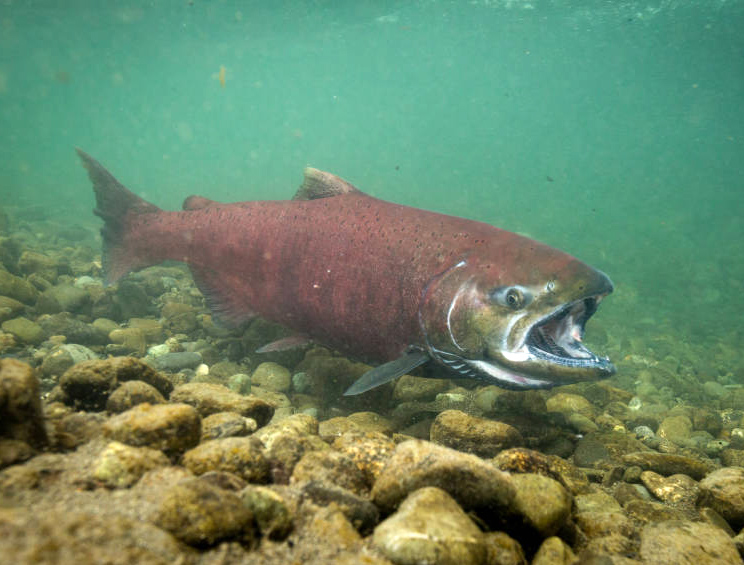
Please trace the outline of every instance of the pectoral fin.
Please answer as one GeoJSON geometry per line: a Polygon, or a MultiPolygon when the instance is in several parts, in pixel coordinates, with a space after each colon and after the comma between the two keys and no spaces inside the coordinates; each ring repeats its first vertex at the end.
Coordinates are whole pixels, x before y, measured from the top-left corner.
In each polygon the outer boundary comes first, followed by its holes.
{"type": "Polygon", "coordinates": [[[344,396],[358,395],[381,385],[389,382],[405,374],[429,360],[429,356],[424,351],[412,351],[395,360],[389,362],[379,366],[367,372],[354,383],[345,391],[344,396]]]}

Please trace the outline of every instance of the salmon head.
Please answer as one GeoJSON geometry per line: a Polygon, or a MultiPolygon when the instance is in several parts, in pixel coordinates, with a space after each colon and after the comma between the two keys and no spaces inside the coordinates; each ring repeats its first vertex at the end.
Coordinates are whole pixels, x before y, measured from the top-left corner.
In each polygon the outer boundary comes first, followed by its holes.
{"type": "Polygon", "coordinates": [[[547,388],[558,385],[609,377],[616,371],[608,358],[595,354],[583,342],[586,323],[596,311],[603,298],[613,291],[613,284],[606,275],[565,253],[519,235],[504,232],[497,247],[484,253],[465,256],[430,280],[423,294],[419,311],[419,322],[427,355],[463,378],[474,378],[511,389],[547,388]]]}

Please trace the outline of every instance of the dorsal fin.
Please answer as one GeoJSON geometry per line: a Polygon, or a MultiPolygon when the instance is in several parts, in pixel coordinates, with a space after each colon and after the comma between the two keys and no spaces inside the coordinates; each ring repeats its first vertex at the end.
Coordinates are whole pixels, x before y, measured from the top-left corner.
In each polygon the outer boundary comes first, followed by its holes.
{"type": "Polygon", "coordinates": [[[304,179],[302,184],[293,198],[293,200],[311,200],[341,195],[360,191],[348,182],[333,174],[310,167],[306,167],[304,171],[304,179]]]}
{"type": "Polygon", "coordinates": [[[211,200],[201,196],[193,195],[186,198],[183,203],[182,208],[184,211],[188,211],[197,210],[214,206],[218,206],[222,204],[221,203],[211,200]]]}

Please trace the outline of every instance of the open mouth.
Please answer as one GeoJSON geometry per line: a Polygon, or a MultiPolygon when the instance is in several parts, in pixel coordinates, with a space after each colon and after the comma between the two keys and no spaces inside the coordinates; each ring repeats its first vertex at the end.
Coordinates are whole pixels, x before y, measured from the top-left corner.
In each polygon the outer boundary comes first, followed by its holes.
{"type": "Polygon", "coordinates": [[[528,333],[525,343],[526,350],[534,357],[551,363],[568,367],[583,368],[595,368],[614,373],[614,367],[607,357],[600,357],[587,348],[582,342],[586,322],[595,312],[602,297],[598,295],[582,299],[566,305],[556,312],[534,324],[528,333]]]}

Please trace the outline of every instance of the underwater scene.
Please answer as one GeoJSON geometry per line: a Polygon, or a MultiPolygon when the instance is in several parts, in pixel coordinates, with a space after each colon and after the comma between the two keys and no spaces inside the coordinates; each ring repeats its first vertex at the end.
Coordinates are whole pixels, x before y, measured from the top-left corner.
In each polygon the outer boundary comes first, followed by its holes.
{"type": "Polygon", "coordinates": [[[0,0],[0,556],[9,563],[345,564],[394,565],[744,564],[744,23],[741,0],[469,0],[236,2],[227,0],[117,1],[0,0]]]}

